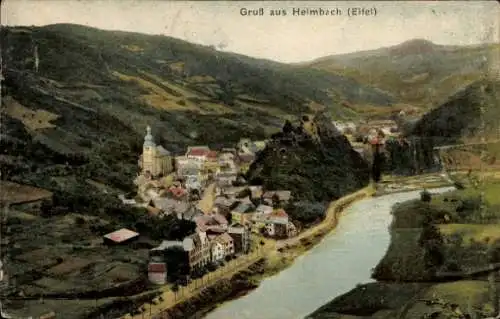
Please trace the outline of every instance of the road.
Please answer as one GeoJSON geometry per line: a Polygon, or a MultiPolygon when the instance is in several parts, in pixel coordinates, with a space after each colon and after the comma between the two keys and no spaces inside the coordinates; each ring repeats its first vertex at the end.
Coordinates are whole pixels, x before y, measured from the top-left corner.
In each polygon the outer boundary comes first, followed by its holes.
{"type": "Polygon", "coordinates": [[[202,278],[195,280],[185,287],[181,287],[176,296],[172,290],[167,286],[164,286],[162,296],[163,300],[157,304],[144,304],[145,312],[143,313],[132,316],[128,315],[121,317],[121,319],[138,319],[153,318],[161,319],[161,312],[174,306],[196,295],[207,287],[225,278],[229,278],[239,272],[246,269],[265,255],[265,249],[260,249],[248,255],[240,257],[229,262],[225,266],[218,269],[212,273],[208,273],[202,278]]]}
{"type": "Polygon", "coordinates": [[[201,199],[198,203],[198,208],[206,214],[210,213],[212,212],[213,204],[215,200],[215,183],[212,183],[207,186],[202,195],[201,199]]]}
{"type": "Polygon", "coordinates": [[[481,142],[476,142],[470,143],[456,144],[446,145],[434,147],[434,149],[441,150],[445,149],[458,148],[468,146],[481,145],[492,144],[500,142],[500,140],[498,139],[496,140],[487,141],[481,142]]]}
{"type": "Polygon", "coordinates": [[[312,227],[299,234],[298,236],[283,240],[276,241],[276,248],[278,249],[282,248],[286,246],[290,246],[298,244],[302,239],[315,236],[318,233],[332,230],[337,224],[338,220],[338,214],[340,209],[345,208],[345,205],[349,205],[356,200],[372,194],[373,190],[371,187],[368,187],[346,196],[338,200],[331,203],[327,210],[326,216],[324,220],[319,224],[312,227]]]}

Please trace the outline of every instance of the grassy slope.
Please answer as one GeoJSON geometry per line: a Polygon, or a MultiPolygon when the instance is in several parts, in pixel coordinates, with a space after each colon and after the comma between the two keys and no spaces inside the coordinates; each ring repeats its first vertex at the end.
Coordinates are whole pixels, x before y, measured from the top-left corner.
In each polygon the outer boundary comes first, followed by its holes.
{"type": "Polygon", "coordinates": [[[445,101],[450,93],[456,91],[480,78],[489,72],[491,64],[498,63],[498,56],[500,48],[498,44],[465,47],[436,45],[424,40],[411,40],[396,46],[369,51],[326,57],[304,64],[320,69],[352,77],[363,83],[374,86],[392,94],[402,102],[411,105],[425,108],[438,105],[445,101]]]}

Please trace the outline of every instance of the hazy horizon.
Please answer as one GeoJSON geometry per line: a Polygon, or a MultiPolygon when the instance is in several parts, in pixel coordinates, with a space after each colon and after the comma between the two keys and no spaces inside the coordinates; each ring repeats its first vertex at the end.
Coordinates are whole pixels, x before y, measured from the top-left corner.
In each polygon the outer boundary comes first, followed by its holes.
{"type": "Polygon", "coordinates": [[[397,2],[285,2],[236,2],[140,1],[69,0],[65,1],[5,0],[1,4],[2,26],[42,26],[61,23],[79,24],[106,30],[134,32],[167,36],[198,44],[215,46],[223,51],[287,63],[305,62],[327,56],[370,50],[396,45],[414,39],[424,39],[440,45],[474,45],[500,42],[500,6],[494,1],[397,2]],[[317,8],[330,9],[339,8],[344,14],[340,16],[294,16],[290,14],[293,8],[310,9],[317,8]],[[256,9],[262,7],[265,11],[281,9],[287,10],[288,16],[273,17],[268,15],[248,17],[240,14],[241,8],[256,9]],[[350,17],[345,14],[348,8],[359,6],[377,9],[377,15],[350,17]]]}

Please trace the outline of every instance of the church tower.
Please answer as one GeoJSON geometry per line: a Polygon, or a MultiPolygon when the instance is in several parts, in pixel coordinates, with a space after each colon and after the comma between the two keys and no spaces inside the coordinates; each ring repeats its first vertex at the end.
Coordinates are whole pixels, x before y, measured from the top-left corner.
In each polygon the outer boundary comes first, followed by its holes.
{"type": "Polygon", "coordinates": [[[156,173],[155,167],[156,163],[155,156],[156,158],[156,146],[154,142],[154,139],[151,133],[151,129],[150,126],[147,126],[147,134],[145,135],[143,147],[143,154],[142,159],[143,163],[142,164],[143,172],[149,171],[152,175],[156,173]]]}

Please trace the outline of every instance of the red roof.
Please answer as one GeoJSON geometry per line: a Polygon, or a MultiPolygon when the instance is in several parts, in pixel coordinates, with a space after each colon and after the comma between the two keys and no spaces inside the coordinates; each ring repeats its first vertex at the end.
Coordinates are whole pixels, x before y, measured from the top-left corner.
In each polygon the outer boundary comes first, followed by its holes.
{"type": "Polygon", "coordinates": [[[376,138],[372,138],[370,141],[370,144],[375,145],[379,144],[383,144],[383,140],[379,138],[375,137],[376,138]]]}
{"type": "Polygon", "coordinates": [[[218,154],[217,151],[210,150],[212,151],[209,151],[207,155],[206,154],[207,158],[213,159],[217,159],[218,154]]]}
{"type": "Polygon", "coordinates": [[[211,152],[208,148],[202,147],[192,147],[194,148],[190,148],[187,154],[187,156],[209,156],[207,155],[211,152]]]}
{"type": "Polygon", "coordinates": [[[135,232],[125,228],[116,231],[105,235],[104,237],[113,241],[117,243],[123,242],[132,238],[139,236],[139,234],[135,232]]]}
{"type": "Polygon", "coordinates": [[[180,187],[171,186],[169,189],[169,193],[170,192],[176,197],[181,197],[187,193],[187,192],[184,188],[180,187]]]}
{"type": "Polygon", "coordinates": [[[279,217],[288,217],[288,215],[283,209],[279,209],[275,211],[271,214],[274,216],[279,217]]]}
{"type": "Polygon", "coordinates": [[[148,266],[148,272],[158,272],[163,273],[167,271],[165,263],[150,263],[148,266]]]}

